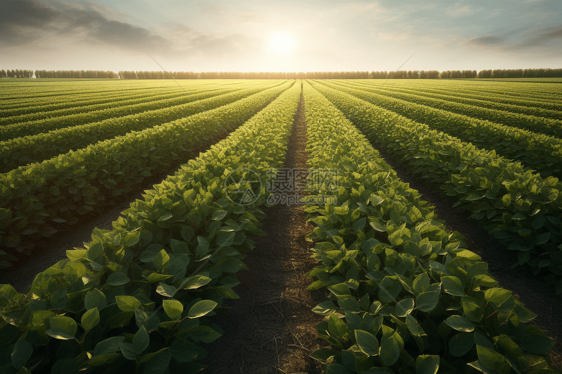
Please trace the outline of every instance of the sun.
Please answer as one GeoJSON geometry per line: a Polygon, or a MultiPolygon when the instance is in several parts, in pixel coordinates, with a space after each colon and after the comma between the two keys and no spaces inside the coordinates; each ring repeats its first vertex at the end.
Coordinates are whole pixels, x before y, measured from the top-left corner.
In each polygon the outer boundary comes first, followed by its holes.
{"type": "Polygon", "coordinates": [[[292,36],[288,34],[282,33],[277,33],[272,35],[269,41],[269,46],[272,51],[278,54],[286,54],[292,52],[294,48],[294,40],[292,36]]]}

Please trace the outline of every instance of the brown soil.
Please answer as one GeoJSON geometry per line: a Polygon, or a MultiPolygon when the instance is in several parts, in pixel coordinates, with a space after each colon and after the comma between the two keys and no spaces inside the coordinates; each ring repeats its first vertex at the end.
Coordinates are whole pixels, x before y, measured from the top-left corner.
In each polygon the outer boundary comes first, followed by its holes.
{"type": "MultiPolygon", "coordinates": [[[[320,291],[310,292],[305,289],[313,281],[304,274],[316,265],[310,254],[311,244],[304,239],[313,227],[305,222],[304,205],[278,205],[265,209],[266,217],[263,221],[263,228],[267,235],[258,239],[255,248],[244,261],[250,270],[238,273],[241,284],[235,289],[241,299],[225,303],[230,308],[224,315],[218,316],[214,322],[224,330],[223,336],[207,347],[209,352],[204,364],[209,365],[205,372],[212,374],[234,373],[257,374],[280,373],[320,373],[319,364],[308,356],[322,346],[313,327],[323,319],[310,310],[325,298],[320,291]]],[[[304,114],[304,101],[302,95],[288,146],[285,168],[306,168],[306,126],[304,114]]]]}
{"type": "Polygon", "coordinates": [[[550,353],[553,365],[562,368],[562,299],[558,296],[547,286],[528,272],[509,269],[515,260],[513,255],[491,235],[473,221],[463,212],[452,207],[454,201],[439,194],[437,189],[427,182],[408,173],[408,168],[403,166],[384,149],[377,144],[373,144],[385,160],[397,173],[402,180],[421,193],[423,199],[432,204],[439,219],[444,220],[448,230],[460,232],[466,240],[467,248],[481,256],[483,260],[489,264],[489,272],[504,288],[513,291],[514,296],[524,303],[526,307],[539,316],[532,322],[543,330],[556,344],[550,353]]]}

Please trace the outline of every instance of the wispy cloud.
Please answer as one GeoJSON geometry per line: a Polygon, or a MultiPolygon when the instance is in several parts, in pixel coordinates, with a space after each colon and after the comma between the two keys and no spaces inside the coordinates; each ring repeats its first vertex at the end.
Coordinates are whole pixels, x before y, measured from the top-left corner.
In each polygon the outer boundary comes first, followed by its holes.
{"type": "Polygon", "coordinates": [[[474,10],[473,10],[467,6],[464,6],[457,9],[447,11],[447,14],[451,16],[465,15],[470,14],[474,12],[474,10]]]}
{"type": "Polygon", "coordinates": [[[562,45],[562,24],[559,25],[533,29],[520,29],[496,35],[489,35],[470,39],[465,42],[466,45],[477,48],[486,50],[497,51],[505,53],[514,53],[516,52],[520,54],[543,53],[550,56],[562,56],[562,50],[559,45],[562,45]]]}
{"type": "Polygon", "coordinates": [[[145,28],[109,18],[101,12],[103,8],[97,4],[88,3],[77,5],[57,4],[56,8],[38,0],[5,0],[0,15],[0,45],[19,48],[36,43],[40,40],[48,41],[61,37],[73,37],[88,43],[109,45],[125,49],[154,48],[167,48],[170,44],[167,40],[145,28]]]}
{"type": "Polygon", "coordinates": [[[466,43],[473,46],[480,47],[490,47],[503,46],[506,40],[505,38],[500,36],[489,35],[487,36],[479,37],[470,39],[466,43]]]}

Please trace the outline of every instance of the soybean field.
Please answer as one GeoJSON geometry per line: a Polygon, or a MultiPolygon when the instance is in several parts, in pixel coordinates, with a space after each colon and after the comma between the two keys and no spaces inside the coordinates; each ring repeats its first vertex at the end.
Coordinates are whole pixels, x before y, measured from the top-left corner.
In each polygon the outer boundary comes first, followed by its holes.
{"type": "Polygon", "coordinates": [[[438,373],[541,374],[561,372],[562,362],[562,87],[558,78],[521,80],[403,79],[187,79],[173,80],[1,79],[0,84],[0,373],[326,373],[331,374],[438,373]]]}

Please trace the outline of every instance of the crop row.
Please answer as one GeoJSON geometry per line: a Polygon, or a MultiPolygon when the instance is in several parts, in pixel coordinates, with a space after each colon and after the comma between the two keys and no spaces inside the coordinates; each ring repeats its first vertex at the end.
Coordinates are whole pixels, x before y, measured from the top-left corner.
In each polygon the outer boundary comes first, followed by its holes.
{"type": "Polygon", "coordinates": [[[542,176],[554,175],[562,178],[562,140],[554,137],[478,119],[398,99],[373,94],[369,92],[325,83],[330,87],[345,92],[420,123],[424,123],[431,128],[439,130],[484,149],[493,150],[500,155],[520,162],[540,172],[542,176]]]}
{"type": "MultiPolygon", "coordinates": [[[[489,93],[480,91],[468,90],[462,85],[455,86],[450,88],[446,88],[439,86],[409,85],[401,86],[397,86],[398,87],[410,90],[416,90],[419,94],[424,94],[427,92],[440,94],[461,99],[462,98],[468,98],[472,99],[485,100],[488,102],[509,104],[510,105],[523,106],[546,109],[559,112],[562,108],[562,104],[554,102],[535,100],[531,97],[522,99],[522,98],[509,97],[501,93],[489,93]]],[[[376,90],[376,86],[370,86],[376,90]]]]}
{"type": "Polygon", "coordinates": [[[98,207],[113,205],[116,197],[125,195],[140,187],[147,177],[169,171],[218,140],[222,139],[233,129],[239,126],[288,88],[291,83],[285,83],[230,104],[142,131],[136,131],[71,152],[0,175],[0,243],[8,254],[5,261],[10,261],[15,251],[29,255],[35,246],[33,242],[44,236],[49,238],[65,225],[77,223],[80,216],[93,211],[98,207]]]}
{"type": "Polygon", "coordinates": [[[154,95],[163,92],[175,90],[185,90],[189,91],[196,90],[217,88],[221,87],[225,88],[234,87],[242,83],[232,84],[223,84],[212,82],[205,84],[192,84],[180,87],[176,85],[175,87],[159,86],[143,86],[133,90],[128,90],[124,92],[116,91],[112,91],[79,95],[66,95],[47,97],[39,99],[24,99],[14,104],[1,106],[0,113],[6,112],[17,111],[14,115],[18,115],[40,111],[44,109],[54,110],[67,108],[75,106],[90,105],[97,102],[101,103],[110,98],[130,98],[141,95],[154,95]]]}
{"type": "Polygon", "coordinates": [[[418,95],[395,92],[383,91],[375,91],[381,95],[396,98],[439,109],[476,118],[499,123],[509,126],[525,129],[535,132],[558,137],[562,137],[562,121],[558,120],[520,114],[512,113],[504,111],[488,109],[471,105],[467,105],[438,99],[434,99],[418,95]]]}
{"type": "MultiPolygon", "coordinates": [[[[495,83],[491,84],[487,83],[473,83],[465,81],[457,81],[443,84],[447,82],[424,82],[421,84],[424,88],[429,87],[450,92],[470,93],[476,95],[491,95],[495,97],[502,97],[506,99],[523,100],[533,103],[542,103],[552,105],[558,105],[557,94],[548,90],[548,88],[541,84],[540,88],[528,89],[529,85],[513,84],[514,83],[499,84],[495,83]]],[[[397,86],[411,87],[415,86],[409,82],[405,82],[402,84],[397,84],[397,86]]],[[[548,108],[552,110],[557,108],[548,108]]]]}
{"type": "MultiPolygon", "coordinates": [[[[119,94],[100,97],[97,95],[86,100],[80,100],[77,102],[67,101],[63,103],[51,105],[38,105],[30,107],[20,107],[13,109],[0,111],[0,124],[8,124],[21,122],[82,112],[90,110],[99,110],[112,105],[119,106],[126,105],[144,100],[157,100],[163,98],[176,96],[185,93],[179,88],[163,89],[132,93],[128,95],[119,94]]],[[[201,91],[197,89],[195,90],[188,90],[188,93],[201,91]]]]}
{"type": "Polygon", "coordinates": [[[138,86],[134,85],[118,86],[109,86],[106,84],[100,84],[97,89],[90,86],[79,89],[75,87],[67,90],[42,90],[37,87],[31,87],[28,94],[25,92],[10,92],[0,96],[0,107],[3,108],[3,106],[18,103],[24,100],[61,96],[62,95],[85,95],[98,94],[108,92],[115,92],[117,91],[124,92],[138,89],[138,86]],[[17,95],[16,99],[13,98],[17,95]]]}
{"type": "Polygon", "coordinates": [[[560,93],[555,90],[557,85],[547,84],[532,84],[528,85],[520,84],[514,84],[509,82],[503,83],[494,82],[490,84],[490,82],[449,81],[451,82],[427,82],[429,85],[438,86],[455,90],[455,89],[459,89],[463,91],[469,91],[477,93],[487,93],[501,95],[508,97],[516,97],[521,99],[525,99],[556,103],[558,102],[557,98],[560,93]]]}
{"type": "Polygon", "coordinates": [[[544,178],[522,166],[497,155],[494,151],[486,151],[430,128],[343,92],[337,91],[322,85],[314,86],[346,115],[351,117],[354,124],[373,141],[387,149],[416,174],[421,176],[442,189],[444,193],[456,200],[454,206],[471,213],[471,218],[479,222],[502,243],[517,254],[518,261],[513,266],[528,265],[535,274],[542,273],[548,283],[552,283],[558,293],[562,293],[562,232],[560,228],[562,224],[562,183],[555,177],[544,178]]]}
{"type": "Polygon", "coordinates": [[[201,112],[214,109],[233,102],[263,90],[263,87],[254,87],[228,93],[216,92],[216,96],[188,103],[126,116],[108,119],[103,121],[70,127],[36,135],[17,138],[0,143],[0,172],[7,172],[21,166],[36,162],[40,162],[71,150],[77,150],[100,141],[123,135],[131,131],[139,131],[201,112]]]}
{"type": "Polygon", "coordinates": [[[137,104],[129,105],[112,109],[99,110],[53,118],[31,121],[8,125],[0,127],[0,137],[7,140],[19,137],[39,134],[48,132],[53,130],[96,122],[111,118],[120,117],[133,114],[165,108],[211,97],[221,93],[230,91],[230,89],[223,89],[223,91],[200,91],[199,93],[184,95],[175,98],[165,99],[149,102],[144,102],[137,104]]]}
{"type": "Polygon", "coordinates": [[[131,206],[115,224],[112,231],[95,230],[85,249],[66,252],[68,258],[38,275],[27,295],[19,295],[7,284],[0,288],[1,314],[0,366],[6,374],[16,373],[23,368],[44,372],[72,372],[85,370],[89,373],[124,372],[164,373],[169,372],[196,373],[203,368],[197,361],[206,356],[202,345],[218,338],[222,331],[213,325],[211,317],[222,308],[223,300],[239,298],[231,288],[238,284],[236,273],[244,267],[242,260],[247,252],[253,248],[252,237],[263,234],[258,221],[263,215],[259,206],[266,202],[265,190],[255,203],[247,206],[235,205],[225,194],[225,180],[229,172],[242,168],[252,169],[264,179],[270,168],[282,166],[293,121],[300,95],[300,86],[294,85],[269,106],[229,136],[196,159],[190,162],[131,206]]]}
{"type": "MultiPolygon", "coordinates": [[[[0,119],[0,125],[8,125],[41,120],[45,119],[54,120],[61,117],[87,112],[96,112],[111,109],[132,106],[138,104],[147,104],[164,100],[171,99],[204,93],[219,92],[217,91],[225,92],[225,88],[218,87],[218,88],[210,90],[179,91],[169,92],[155,92],[149,96],[143,96],[139,98],[134,98],[122,101],[114,101],[110,103],[93,104],[80,107],[72,107],[63,109],[13,116],[0,119]]],[[[236,89],[230,89],[233,91],[236,89]]]]}
{"type": "Polygon", "coordinates": [[[314,257],[321,263],[307,274],[317,279],[308,289],[327,289],[329,299],[312,309],[317,313],[325,316],[326,320],[316,326],[319,336],[330,345],[311,354],[323,363],[323,372],[345,374],[468,372],[473,369],[487,373],[551,373],[544,355],[554,344],[539,328],[526,324],[537,316],[524,307],[509,291],[499,287],[478,255],[466,249],[459,234],[449,232],[442,223],[436,220],[434,211],[409,185],[401,181],[353,124],[325,98],[306,84],[304,91],[308,132],[307,148],[312,173],[326,169],[338,169],[338,185],[335,189],[326,184],[309,195],[336,195],[337,202],[323,206],[306,205],[307,219],[315,228],[306,238],[315,243],[314,257]]]}
{"type": "MultiPolygon", "coordinates": [[[[560,120],[562,117],[562,112],[559,110],[554,110],[532,107],[528,103],[524,102],[519,105],[508,104],[497,102],[494,97],[481,97],[477,98],[459,97],[454,96],[447,93],[437,93],[429,91],[423,87],[415,87],[415,86],[404,88],[397,86],[387,87],[389,86],[383,86],[379,88],[370,88],[370,90],[383,93],[388,92],[397,92],[447,101],[463,103],[463,104],[495,110],[504,111],[512,113],[518,113],[533,116],[560,120]]],[[[369,89],[369,85],[365,84],[347,84],[348,86],[365,89],[369,89]]]]}

